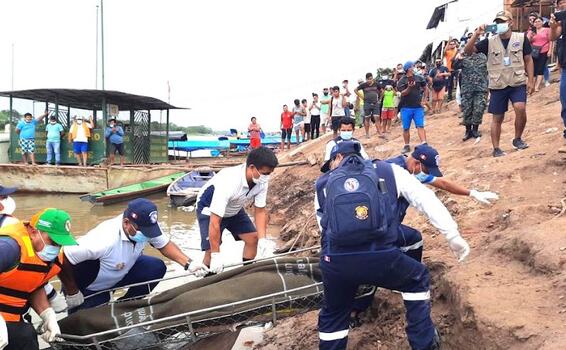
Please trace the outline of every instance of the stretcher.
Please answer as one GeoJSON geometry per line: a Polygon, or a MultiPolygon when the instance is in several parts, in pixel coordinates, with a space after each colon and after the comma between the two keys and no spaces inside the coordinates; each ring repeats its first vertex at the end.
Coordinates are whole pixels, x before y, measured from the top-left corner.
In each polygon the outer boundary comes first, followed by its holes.
{"type": "MultiPolygon", "coordinates": [[[[320,308],[323,297],[322,280],[317,258],[301,258],[276,257],[268,259],[263,259],[253,264],[231,270],[213,277],[203,279],[139,300],[115,301],[101,307],[81,311],[60,321],[62,332],[61,341],[50,344],[56,350],[78,349],[82,350],[91,349],[101,350],[120,349],[181,349],[201,339],[245,327],[264,324],[268,322],[275,324],[283,318],[320,308]],[[208,306],[191,309],[189,304],[193,304],[193,299],[195,304],[208,306]],[[219,297],[212,294],[219,291],[230,290],[219,297]],[[237,288],[242,281],[249,281],[245,288],[237,288]],[[243,295],[251,295],[259,291],[258,295],[237,300],[243,295]],[[198,293],[206,293],[201,300],[195,300],[198,293]],[[103,322],[109,315],[112,321],[103,322]],[[235,290],[230,289],[231,284],[235,290]]],[[[373,294],[373,287],[365,287],[357,293],[361,296],[373,294]]]]}

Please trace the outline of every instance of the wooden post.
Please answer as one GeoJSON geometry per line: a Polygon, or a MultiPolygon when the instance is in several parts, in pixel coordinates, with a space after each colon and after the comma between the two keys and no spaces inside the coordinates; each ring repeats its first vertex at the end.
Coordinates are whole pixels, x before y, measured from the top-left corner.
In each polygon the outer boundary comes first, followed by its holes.
{"type": "Polygon", "coordinates": [[[8,118],[9,128],[9,138],[10,142],[9,149],[9,161],[11,162],[15,153],[13,136],[14,130],[14,126],[12,122],[13,116],[13,99],[12,95],[9,95],[9,114],[8,118]]]}
{"type": "Polygon", "coordinates": [[[130,135],[131,163],[135,165],[134,150],[135,143],[134,141],[136,136],[135,135],[135,112],[134,110],[130,110],[130,135]]]}
{"type": "Polygon", "coordinates": [[[147,157],[148,164],[151,164],[152,163],[151,154],[151,114],[150,110],[147,110],[148,116],[148,129],[147,134],[148,132],[147,138],[148,144],[147,142],[148,152],[148,159],[147,157]]]}
{"type": "Polygon", "coordinates": [[[165,146],[167,163],[169,163],[168,149],[168,145],[169,139],[168,140],[169,132],[169,118],[170,116],[169,111],[170,113],[169,107],[166,111],[166,129],[165,142],[165,146]]]}

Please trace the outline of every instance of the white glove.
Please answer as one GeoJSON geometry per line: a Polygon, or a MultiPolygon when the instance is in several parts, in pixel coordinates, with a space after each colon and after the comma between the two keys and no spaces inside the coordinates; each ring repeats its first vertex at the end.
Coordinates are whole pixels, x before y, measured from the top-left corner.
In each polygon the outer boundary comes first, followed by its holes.
{"type": "Polygon", "coordinates": [[[493,204],[488,200],[495,200],[499,199],[499,197],[496,193],[487,191],[485,192],[480,192],[476,190],[471,190],[469,196],[482,203],[487,204],[493,204]]]}
{"type": "Polygon", "coordinates": [[[275,251],[276,245],[275,241],[269,240],[271,239],[262,238],[258,241],[256,258],[266,258],[270,257],[274,255],[273,252],[275,251]]]}
{"type": "Polygon", "coordinates": [[[0,350],[4,349],[8,344],[8,334],[6,325],[5,321],[1,315],[0,313],[0,350]]]}
{"type": "Polygon", "coordinates": [[[188,271],[192,273],[197,277],[204,277],[209,271],[209,269],[201,262],[194,260],[192,260],[189,265],[188,270],[188,271]]]}
{"type": "Polygon", "coordinates": [[[222,258],[221,253],[217,252],[219,253],[211,253],[211,259],[209,271],[212,273],[217,274],[222,272],[224,268],[224,264],[222,258]]]}
{"type": "Polygon", "coordinates": [[[470,251],[470,248],[467,242],[459,235],[454,237],[448,241],[449,245],[450,248],[458,260],[460,262],[461,262],[466,258],[470,251]]]}
{"type": "Polygon", "coordinates": [[[72,309],[77,307],[83,304],[84,302],[84,297],[81,291],[79,290],[76,294],[72,295],[67,295],[65,296],[65,300],[67,304],[68,309],[72,309]]]}
{"type": "Polygon", "coordinates": [[[39,315],[43,322],[40,328],[41,332],[42,332],[41,336],[43,340],[49,343],[55,341],[56,336],[60,335],[61,333],[59,326],[57,322],[56,315],[55,311],[50,307],[46,309],[39,315]]]}

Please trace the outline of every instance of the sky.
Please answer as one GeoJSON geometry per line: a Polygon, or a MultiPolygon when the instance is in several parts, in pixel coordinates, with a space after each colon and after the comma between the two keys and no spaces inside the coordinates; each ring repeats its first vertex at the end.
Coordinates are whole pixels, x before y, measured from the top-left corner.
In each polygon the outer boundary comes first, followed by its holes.
{"type": "MultiPolygon", "coordinates": [[[[310,98],[312,91],[321,94],[322,86],[341,85],[341,80],[348,79],[353,85],[368,72],[375,72],[378,67],[392,67],[398,63],[418,58],[429,41],[430,34],[425,29],[437,2],[433,0],[361,1],[310,0],[262,1],[218,0],[214,1],[166,0],[104,0],[105,69],[105,89],[156,97],[167,102],[169,81],[171,104],[192,109],[171,111],[171,121],[179,125],[205,125],[217,130],[246,129],[251,117],[256,116],[265,130],[278,130],[282,104],[290,104],[296,98],[310,98]]],[[[0,24],[0,91],[12,89],[12,45],[14,49],[13,90],[40,88],[95,88],[96,74],[96,7],[101,0],[2,0],[0,10],[3,15],[0,24]]],[[[38,114],[43,108],[30,102],[19,102],[20,112],[32,110],[38,114]]],[[[0,98],[0,109],[7,109],[7,98],[0,98]]]]}

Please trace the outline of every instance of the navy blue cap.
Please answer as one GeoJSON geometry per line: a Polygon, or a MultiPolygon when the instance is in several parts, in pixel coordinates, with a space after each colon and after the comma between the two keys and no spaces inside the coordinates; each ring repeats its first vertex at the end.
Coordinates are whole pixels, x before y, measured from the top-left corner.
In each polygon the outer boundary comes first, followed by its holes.
{"type": "Polygon", "coordinates": [[[361,146],[359,142],[353,141],[343,141],[336,144],[333,148],[330,155],[330,159],[324,163],[321,168],[321,172],[326,172],[330,170],[330,163],[335,159],[338,154],[347,155],[353,154],[357,154],[361,156],[361,146]]]}
{"type": "Polygon", "coordinates": [[[13,187],[5,187],[1,185],[0,186],[0,196],[7,196],[15,192],[16,192],[17,188],[13,187]]]}
{"type": "Polygon", "coordinates": [[[441,177],[443,176],[439,169],[440,157],[438,152],[432,147],[423,143],[422,145],[416,146],[411,156],[418,161],[427,168],[429,174],[437,177],[441,177]]]}
{"type": "Polygon", "coordinates": [[[127,208],[124,212],[124,216],[133,222],[144,235],[149,238],[154,238],[163,234],[158,224],[158,211],[156,205],[151,201],[143,198],[139,198],[129,202],[127,208]]]}

